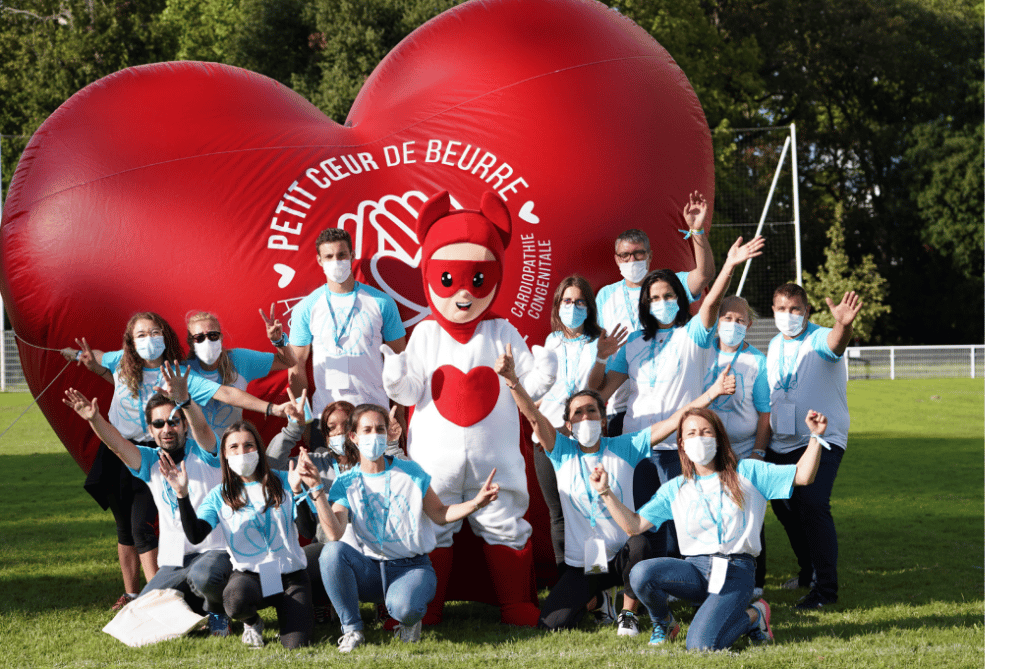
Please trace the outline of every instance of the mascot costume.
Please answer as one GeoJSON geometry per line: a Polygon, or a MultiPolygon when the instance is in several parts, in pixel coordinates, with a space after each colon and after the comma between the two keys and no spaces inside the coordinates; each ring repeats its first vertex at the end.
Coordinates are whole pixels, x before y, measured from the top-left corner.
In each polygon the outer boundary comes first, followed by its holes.
{"type": "MultiPolygon", "coordinates": [[[[384,387],[392,401],[415,408],[409,428],[409,455],[431,475],[431,485],[445,505],[472,499],[494,468],[501,490],[498,500],[467,518],[475,534],[484,539],[483,556],[501,611],[502,623],[534,627],[539,617],[534,576],[530,524],[523,518],[529,506],[525,460],[520,450],[519,414],[514,401],[493,369],[494,362],[510,345],[525,389],[535,400],[542,396],[555,380],[557,360],[553,353],[535,345],[536,362],[516,327],[490,310],[502,282],[505,252],[512,235],[511,217],[502,199],[488,190],[483,195],[479,211],[451,209],[449,194],[445,190],[431,197],[420,209],[416,233],[421,242],[423,287],[432,314],[415,328],[405,351],[396,355],[385,345],[384,387]]],[[[454,558],[453,539],[462,521],[438,529],[438,547],[430,554],[438,580],[437,593],[424,622],[431,625],[439,622],[454,558]]]]}

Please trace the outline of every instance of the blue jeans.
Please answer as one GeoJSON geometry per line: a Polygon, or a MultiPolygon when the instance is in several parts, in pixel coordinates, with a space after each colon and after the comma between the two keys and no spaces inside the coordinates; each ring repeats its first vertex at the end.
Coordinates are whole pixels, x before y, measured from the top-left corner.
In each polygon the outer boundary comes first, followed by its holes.
{"type": "Polygon", "coordinates": [[[203,553],[193,553],[183,556],[183,567],[162,566],[143,589],[141,595],[156,589],[175,589],[185,594],[187,602],[194,595],[203,599],[202,609],[208,612],[224,615],[222,599],[224,588],[233,569],[227,551],[221,550],[214,550],[203,553]]]}
{"type": "Polygon", "coordinates": [[[641,562],[633,568],[630,578],[632,586],[639,599],[647,608],[653,621],[667,623],[672,615],[666,598],[671,595],[700,605],[687,632],[686,643],[689,650],[718,650],[729,647],[742,635],[752,630],[757,624],[751,622],[746,612],[754,585],[755,561],[753,556],[743,555],[730,557],[725,583],[718,594],[707,593],[712,561],[708,554],[683,558],[657,558],[641,562]]]}
{"type": "Polygon", "coordinates": [[[406,626],[411,626],[422,619],[435,593],[437,581],[429,556],[423,555],[401,559],[383,561],[387,591],[385,596],[380,561],[367,557],[348,544],[336,540],[325,545],[320,557],[320,569],[326,591],[340,619],[343,633],[364,629],[359,612],[359,601],[377,603],[384,602],[390,616],[406,626]]]}

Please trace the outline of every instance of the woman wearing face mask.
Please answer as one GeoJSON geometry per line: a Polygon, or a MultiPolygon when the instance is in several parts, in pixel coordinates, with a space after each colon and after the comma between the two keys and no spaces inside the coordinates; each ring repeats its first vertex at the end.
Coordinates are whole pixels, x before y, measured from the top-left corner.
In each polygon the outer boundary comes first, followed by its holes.
{"type": "Polygon", "coordinates": [[[681,408],[672,416],[637,432],[607,438],[607,419],[604,399],[595,391],[581,390],[570,396],[560,423],[571,437],[556,429],[534,404],[519,383],[510,349],[495,362],[495,372],[505,378],[519,409],[527,419],[555,470],[566,526],[565,558],[567,566],[545,602],[538,625],[541,629],[554,630],[576,627],[587,610],[597,605],[595,595],[611,587],[625,586],[622,610],[618,617],[618,635],[634,636],[640,632],[635,612],[639,603],[630,585],[629,575],[634,566],[653,555],[648,536],[627,537],[615,524],[587,479],[594,467],[603,467],[611,476],[611,483],[629,506],[633,508],[634,467],[651,454],[651,447],[671,435],[685,411],[693,406],[704,406],[720,394],[731,392],[733,379],[723,372],[714,387],[691,405],[681,408]]]}
{"type": "Polygon", "coordinates": [[[618,499],[605,468],[596,469],[590,481],[619,527],[633,537],[674,518],[683,559],[669,557],[646,560],[635,567],[630,578],[633,589],[650,613],[654,629],[649,644],[660,645],[675,638],[679,630],[668,605],[669,595],[700,605],[687,632],[688,650],[719,650],[731,646],[742,634],[749,634],[753,642],[762,643],[774,639],[770,627],[770,606],[762,599],[749,606],[754,585],[754,558],[760,550],[759,536],[768,499],[790,498],[794,487],[812,484],[820,461],[822,444],[814,437],[824,434],[827,418],[811,410],[804,419],[812,434],[806,452],[796,465],[781,466],[750,459],[737,461],[721,421],[712,410],[696,409],[684,412],[676,441],[683,474],[660,487],[654,498],[635,513],[618,499]]]}
{"type": "Polygon", "coordinates": [[[184,532],[193,544],[202,541],[214,528],[223,523],[233,570],[223,593],[223,605],[228,616],[244,623],[242,642],[253,648],[263,648],[264,623],[257,612],[270,605],[277,609],[281,642],[285,648],[292,649],[308,644],[313,622],[309,583],[304,552],[300,547],[295,522],[297,500],[293,491],[305,483],[309,488],[309,499],[325,497],[319,474],[303,450],[298,465],[292,464],[287,475],[270,468],[261,438],[252,423],[241,421],[227,428],[221,440],[220,458],[223,482],[205,497],[197,510],[188,498],[188,476],[170,460],[162,461],[161,472],[176,493],[184,532]]]}
{"type": "Polygon", "coordinates": [[[430,486],[430,478],[415,462],[386,457],[385,450],[391,418],[386,410],[377,405],[365,404],[356,407],[348,420],[348,439],[358,445],[359,465],[341,474],[332,485],[327,500],[317,496],[315,507],[329,541],[321,555],[321,568],[326,589],[341,621],[342,634],[338,644],[339,652],[349,653],[365,641],[359,609],[359,601],[384,602],[390,615],[399,622],[395,636],[405,642],[417,642],[420,637],[422,619],[435,592],[436,577],[428,555],[436,543],[434,526],[455,522],[488,505],[497,497],[499,488],[493,481],[495,469],[473,499],[454,505],[444,505],[430,486]],[[360,548],[338,541],[350,523],[360,548]]]}
{"type": "MultiPolygon", "coordinates": [[[[280,321],[274,318],[274,308],[272,304],[269,317],[260,312],[266,326],[267,336],[276,351],[272,353],[239,348],[223,349],[224,335],[218,318],[212,313],[200,311],[190,312],[185,319],[188,332],[189,353],[186,362],[192,370],[193,375],[200,376],[216,383],[233,387],[244,391],[252,380],[264,377],[273,372],[291,368],[296,362],[280,321]]],[[[227,426],[242,420],[242,409],[217,400],[212,400],[202,408],[206,420],[219,438],[227,426]]]]}
{"type": "MultiPolygon", "coordinates": [[[[161,368],[165,362],[182,360],[183,352],[176,333],[159,314],[141,311],[130,318],[123,333],[121,350],[104,352],[92,349],[84,338],[75,340],[80,349],[66,348],[61,352],[67,360],[74,360],[114,384],[114,393],[108,418],[111,424],[127,439],[138,445],[152,445],[145,419],[145,405],[163,383],[161,368]]],[[[140,560],[148,581],[157,571],[156,549],[158,544],[153,525],[157,513],[148,487],[132,476],[120,461],[102,444],[84,486],[104,508],[111,508],[118,530],[118,554],[125,590],[112,609],[117,610],[139,593],[138,567],[140,560]]],[[[254,397],[243,391],[186,373],[190,399],[203,406],[216,399],[249,409],[282,416],[284,405],[274,405],[254,397]]]]}
{"type": "MultiPolygon", "coordinates": [[[[745,245],[739,237],[729,250],[720,272],[701,305],[697,318],[691,319],[687,310],[681,307],[677,299],[684,294],[676,274],[666,270],[657,270],[647,275],[641,286],[639,317],[642,329],[633,333],[610,361],[598,357],[590,376],[589,385],[607,399],[626,381],[630,381],[630,393],[622,433],[634,432],[669,416],[678,408],[700,397],[711,352],[712,334],[720,304],[729,285],[734,268],[751,258],[761,255],[764,239],[756,237],[745,245]]],[[[671,446],[663,445],[654,448],[651,458],[661,484],[678,475],[679,463],[671,446]]],[[[668,527],[660,537],[657,549],[675,555],[673,531],[668,527]]]]}

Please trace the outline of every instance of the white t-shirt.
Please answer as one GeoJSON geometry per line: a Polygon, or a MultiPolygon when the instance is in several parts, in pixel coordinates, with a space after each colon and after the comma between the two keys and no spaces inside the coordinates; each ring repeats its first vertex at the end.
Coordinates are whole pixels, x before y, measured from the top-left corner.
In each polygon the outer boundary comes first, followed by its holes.
{"type": "MultiPolygon", "coordinates": [[[[584,334],[574,339],[570,339],[560,332],[553,332],[547,336],[544,348],[555,352],[558,360],[558,369],[556,379],[550,390],[542,397],[539,407],[540,411],[556,428],[564,424],[565,402],[576,392],[586,388],[589,375],[597,356],[597,338],[588,342],[584,334]]],[[[537,442],[535,433],[532,439],[537,442]]]]}
{"type": "MultiPolygon", "coordinates": [[[[629,334],[640,330],[639,313],[640,286],[633,288],[626,286],[624,279],[601,288],[596,297],[598,323],[606,332],[611,333],[616,326],[623,325],[629,334]]],[[[627,381],[608,399],[608,414],[620,413],[625,410],[630,393],[629,386],[632,381],[627,381]]],[[[697,301],[691,293],[688,284],[688,272],[677,272],[676,275],[682,284],[689,303],[697,301]]]]}
{"type": "Polygon", "coordinates": [[[636,465],[651,454],[651,432],[649,428],[633,434],[626,434],[616,437],[602,437],[599,450],[593,454],[582,453],[578,441],[557,432],[553,450],[546,455],[551,459],[555,474],[565,521],[565,563],[575,567],[584,567],[584,546],[587,539],[596,535],[605,541],[607,557],[610,561],[628,540],[626,533],[616,524],[602,499],[594,491],[589,480],[590,473],[599,461],[608,473],[610,486],[614,494],[631,510],[635,509],[633,497],[633,478],[636,465]]]}
{"type": "MultiPolygon", "coordinates": [[[[101,361],[101,365],[112,372],[114,381],[114,393],[108,417],[111,424],[127,439],[135,441],[152,441],[145,419],[145,405],[156,392],[155,387],[164,385],[160,368],[143,368],[143,374],[138,397],[132,396],[118,370],[118,366],[123,356],[123,350],[104,352],[101,361]]],[[[220,384],[189,373],[188,389],[193,401],[204,407],[212,400],[213,396],[220,388],[220,384]]]]}
{"type": "Polygon", "coordinates": [[[339,503],[349,509],[349,526],[353,528],[365,556],[378,560],[394,560],[430,553],[436,545],[436,526],[423,510],[423,500],[430,484],[430,478],[419,465],[411,461],[395,459],[387,463],[385,471],[377,474],[364,473],[358,466],[341,473],[332,486],[328,498],[331,504],[339,503]]]}
{"type": "MultiPolygon", "coordinates": [[[[623,425],[623,434],[637,431],[669,417],[681,407],[697,398],[703,392],[702,383],[711,353],[712,341],[712,330],[704,327],[699,317],[693,317],[685,326],[659,330],[651,340],[644,341],[642,331],[634,332],[609,362],[606,370],[626,374],[632,382],[632,388],[623,425]]],[[[674,450],[676,446],[669,444],[655,450],[674,450]]]]}
{"type": "MultiPolygon", "coordinates": [[[[158,553],[158,566],[166,566],[171,556],[163,549],[173,534],[181,535],[184,546],[184,555],[212,550],[223,550],[227,547],[220,527],[216,528],[198,545],[192,544],[184,535],[178,505],[177,495],[160,472],[160,448],[138,446],[141,459],[139,470],[128,468],[132,474],[147,484],[158,509],[160,528],[160,549],[158,553]]],[[[203,449],[193,439],[187,439],[184,446],[185,454],[182,464],[188,476],[189,499],[195,505],[201,504],[209,492],[221,484],[222,476],[218,456],[203,449]]]]}
{"type": "Polygon", "coordinates": [[[773,432],[770,449],[778,453],[786,453],[806,446],[811,435],[804,421],[808,411],[814,410],[826,416],[829,424],[823,437],[830,445],[845,449],[847,443],[850,421],[846,394],[847,372],[841,356],[835,355],[828,346],[827,339],[830,329],[810,323],[804,333],[796,338],[786,341],[781,333],[770,341],[767,359],[768,382],[771,390],[771,425],[773,432]]]}
{"type": "MultiPolygon", "coordinates": [[[[233,382],[227,385],[244,391],[252,380],[264,377],[269,373],[274,361],[273,353],[238,348],[228,350],[227,353],[237,373],[233,382]]],[[[202,407],[204,416],[219,440],[226,428],[242,419],[243,409],[212,399],[206,406],[202,407]]],[[[184,361],[192,369],[190,376],[200,376],[222,386],[223,380],[219,370],[206,371],[202,369],[201,362],[194,357],[184,361]]]]}
{"type": "Polygon", "coordinates": [[[325,284],[303,299],[295,309],[290,322],[290,341],[295,346],[312,345],[312,366],[315,389],[311,403],[313,415],[317,416],[333,401],[345,400],[355,405],[370,403],[385,407],[389,405],[382,383],[383,358],[379,348],[382,343],[404,337],[405,330],[393,298],[372,287],[356,282],[352,292],[343,294],[333,293],[325,284]]]}
{"type": "Polygon", "coordinates": [[[759,413],[770,413],[770,395],[768,386],[766,358],[758,349],[744,342],[736,352],[725,352],[720,350],[717,337],[713,342],[714,351],[711,357],[711,363],[703,380],[703,392],[710,388],[726,365],[731,363],[731,372],[736,378],[736,394],[719,396],[710,406],[723,422],[733,450],[738,459],[749,457],[754,449],[759,413]]]}
{"type": "Polygon", "coordinates": [[[307,564],[304,552],[299,543],[298,532],[294,522],[294,500],[286,475],[272,469],[272,474],[281,480],[284,494],[281,505],[264,512],[266,506],[261,482],[244,483],[248,501],[247,505],[236,511],[223,501],[223,484],[211,491],[196,510],[197,519],[206,521],[213,529],[223,522],[227,548],[234,570],[256,572],[259,564],[270,559],[277,560],[282,575],[305,569],[307,564]]]}
{"type": "Polygon", "coordinates": [[[768,499],[788,499],[792,494],[796,465],[776,465],[761,461],[746,459],[738,462],[737,474],[743,497],[743,509],[736,506],[727,490],[723,490],[717,473],[688,480],[682,476],[676,477],[662,485],[653,498],[637,512],[657,529],[667,520],[674,520],[680,552],[683,556],[717,554],[748,554],[756,557],[761,551],[760,534],[768,499]]]}

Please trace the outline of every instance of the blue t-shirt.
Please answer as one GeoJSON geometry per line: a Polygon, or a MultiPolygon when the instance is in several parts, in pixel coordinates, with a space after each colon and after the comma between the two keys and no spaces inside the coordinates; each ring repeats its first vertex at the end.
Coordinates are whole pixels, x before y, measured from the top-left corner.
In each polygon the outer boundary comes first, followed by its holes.
{"type": "MultiPolygon", "coordinates": [[[[265,377],[269,374],[275,358],[273,353],[238,348],[228,350],[227,353],[237,373],[233,382],[227,385],[244,391],[252,380],[265,377]]],[[[212,400],[203,407],[204,418],[220,440],[225,429],[242,418],[243,409],[216,400],[212,400]]],[[[190,376],[200,376],[218,384],[223,384],[222,376],[217,369],[210,371],[203,370],[200,361],[196,358],[189,358],[184,362],[192,369],[190,376]]]]}

